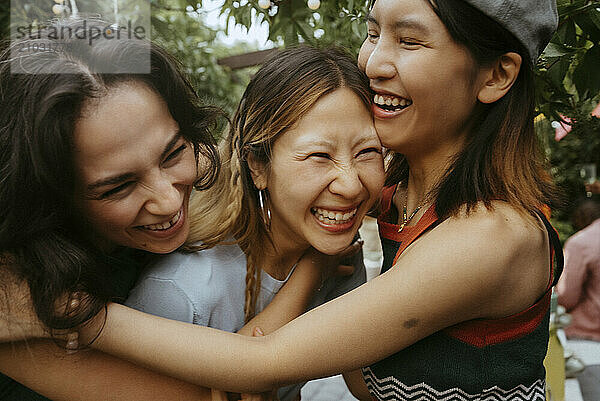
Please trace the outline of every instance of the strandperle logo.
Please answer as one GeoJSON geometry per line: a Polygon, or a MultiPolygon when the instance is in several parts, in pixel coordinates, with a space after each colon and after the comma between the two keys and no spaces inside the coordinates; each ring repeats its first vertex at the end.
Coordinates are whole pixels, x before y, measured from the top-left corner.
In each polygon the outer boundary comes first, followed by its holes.
{"type": "Polygon", "coordinates": [[[84,41],[91,47],[96,40],[103,38],[107,40],[135,39],[140,40],[146,39],[146,28],[142,26],[133,26],[132,22],[128,21],[126,27],[118,27],[113,24],[104,26],[93,24],[88,25],[88,20],[82,20],[80,24],[74,28],[71,26],[34,26],[32,23],[27,26],[17,26],[15,40],[22,40],[22,46],[20,46],[20,51],[58,51],[64,45],[65,41],[76,39],[84,41]],[[48,39],[45,41],[36,42],[34,39],[48,39]]]}
{"type": "Polygon", "coordinates": [[[11,73],[62,73],[62,69],[54,67],[52,71],[44,67],[39,56],[56,58],[61,57],[60,53],[67,53],[76,59],[80,56],[84,59],[94,56],[94,47],[112,41],[134,41],[140,43],[136,46],[137,52],[128,63],[118,66],[111,66],[110,60],[99,60],[90,64],[91,72],[102,73],[148,73],[150,69],[150,2],[142,0],[11,0],[11,73]],[[44,53],[36,56],[35,53],[44,53]]]}

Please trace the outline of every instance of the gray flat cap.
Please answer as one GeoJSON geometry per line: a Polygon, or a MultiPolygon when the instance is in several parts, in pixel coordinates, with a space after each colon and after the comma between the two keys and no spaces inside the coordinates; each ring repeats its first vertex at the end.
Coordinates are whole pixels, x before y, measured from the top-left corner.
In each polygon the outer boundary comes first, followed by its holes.
{"type": "Polygon", "coordinates": [[[535,62],[551,38],[558,25],[558,17],[556,0],[464,0],[469,4],[476,8],[489,17],[493,19],[510,32],[524,45],[528,52],[532,62],[535,62]]]}

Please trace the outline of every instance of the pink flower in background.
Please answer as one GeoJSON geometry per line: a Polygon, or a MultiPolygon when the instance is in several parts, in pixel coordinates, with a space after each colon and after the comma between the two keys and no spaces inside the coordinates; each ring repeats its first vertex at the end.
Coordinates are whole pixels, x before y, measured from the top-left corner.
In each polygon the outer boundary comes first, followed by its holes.
{"type": "Polygon", "coordinates": [[[568,117],[561,115],[559,116],[565,121],[555,121],[551,124],[555,129],[555,141],[559,141],[565,137],[572,129],[572,126],[568,123],[571,123],[571,119],[568,117]]]}
{"type": "Polygon", "coordinates": [[[600,119],[600,102],[596,107],[591,113],[592,116],[599,117],[600,119]]]}
{"type": "MultiPolygon", "coordinates": [[[[556,121],[552,122],[552,127],[555,128],[555,141],[559,141],[565,137],[572,129],[572,127],[570,124],[572,120],[568,117],[560,115],[564,122],[560,121],[556,121]]],[[[591,113],[591,115],[600,118],[600,102],[591,113]]]]}

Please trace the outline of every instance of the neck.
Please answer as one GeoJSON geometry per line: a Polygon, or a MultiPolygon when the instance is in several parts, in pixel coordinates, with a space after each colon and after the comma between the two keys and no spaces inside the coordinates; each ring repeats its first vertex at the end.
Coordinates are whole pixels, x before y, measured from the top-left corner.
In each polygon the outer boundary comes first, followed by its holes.
{"type": "Polygon", "coordinates": [[[409,166],[409,173],[405,200],[406,204],[407,210],[411,211],[420,206],[425,209],[424,205],[429,205],[435,200],[430,198],[432,190],[437,186],[443,177],[455,156],[462,149],[463,141],[456,141],[452,146],[442,147],[428,153],[419,155],[405,155],[409,166]]]}
{"type": "Polygon", "coordinates": [[[300,247],[290,241],[286,241],[283,237],[276,234],[272,236],[272,242],[266,247],[263,262],[260,268],[277,280],[284,280],[289,274],[292,268],[298,261],[302,255],[307,249],[306,247],[300,247]]]}

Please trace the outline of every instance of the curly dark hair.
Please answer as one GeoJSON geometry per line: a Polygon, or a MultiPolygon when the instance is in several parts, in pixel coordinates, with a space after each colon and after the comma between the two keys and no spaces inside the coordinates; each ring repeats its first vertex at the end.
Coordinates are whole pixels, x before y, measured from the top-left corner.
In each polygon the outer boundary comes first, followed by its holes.
{"type": "MultiPolygon", "coordinates": [[[[0,252],[9,263],[3,267],[28,283],[34,307],[41,322],[51,329],[72,328],[95,315],[115,296],[109,273],[114,259],[100,251],[90,238],[82,218],[75,213],[75,189],[76,173],[73,160],[73,140],[74,126],[86,101],[104,96],[113,88],[128,82],[138,82],[146,85],[164,99],[172,116],[178,123],[183,137],[193,144],[197,160],[201,154],[204,158],[200,165],[206,168],[200,173],[195,186],[199,189],[211,186],[218,173],[219,161],[214,139],[211,132],[222,113],[219,109],[201,104],[197,95],[182,73],[179,64],[161,48],[146,41],[131,39],[110,40],[99,36],[91,46],[69,37],[57,40],[50,35],[58,28],[76,29],[84,20],[71,20],[67,22],[52,22],[33,38],[25,37],[2,47],[0,59],[0,252]],[[57,302],[75,291],[81,293],[84,301],[78,309],[69,313],[57,311],[57,302]],[[130,73],[142,57],[149,57],[150,73],[130,73]],[[52,51],[18,52],[25,48],[45,48],[52,51]]],[[[104,21],[86,19],[87,26],[107,27],[104,21]]]]}

